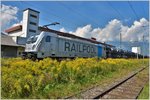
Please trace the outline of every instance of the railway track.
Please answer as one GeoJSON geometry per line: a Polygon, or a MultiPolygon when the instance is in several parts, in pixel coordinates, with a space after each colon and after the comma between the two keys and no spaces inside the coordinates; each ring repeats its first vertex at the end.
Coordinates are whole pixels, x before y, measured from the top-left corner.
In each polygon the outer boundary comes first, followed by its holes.
{"type": "Polygon", "coordinates": [[[138,98],[138,96],[142,90],[145,84],[149,81],[148,68],[149,67],[144,67],[134,72],[127,76],[122,78],[123,79],[118,80],[111,84],[108,84],[104,86],[96,86],[84,91],[82,91],[78,94],[73,95],[65,98],[68,99],[78,99],[76,98],[81,99],[134,99],[138,98]]]}

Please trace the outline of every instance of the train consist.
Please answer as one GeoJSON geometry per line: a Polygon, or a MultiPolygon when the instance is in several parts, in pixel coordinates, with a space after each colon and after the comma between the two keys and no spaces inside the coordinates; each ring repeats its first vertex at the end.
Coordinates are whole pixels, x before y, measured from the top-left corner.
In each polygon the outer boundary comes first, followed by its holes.
{"type": "MultiPolygon", "coordinates": [[[[68,33],[64,33],[57,31],[49,29],[43,29],[43,30],[39,35],[31,36],[27,41],[26,45],[25,52],[23,52],[22,56],[25,60],[25,58],[34,59],[39,59],[47,57],[56,58],[66,58],[85,57],[89,57],[108,58],[123,58],[121,57],[128,58],[135,58],[136,56],[136,54],[131,52],[126,52],[122,50],[118,50],[114,49],[114,46],[96,41],[95,39],[88,39],[76,36],[68,33]]],[[[141,57],[141,55],[138,56],[141,57]]]]}
{"type": "MultiPolygon", "coordinates": [[[[132,51],[126,51],[121,49],[111,48],[107,48],[106,52],[107,51],[106,55],[108,56],[105,58],[143,58],[143,55],[131,52],[132,51]]],[[[144,56],[144,58],[148,58],[148,56],[144,56]]]]}

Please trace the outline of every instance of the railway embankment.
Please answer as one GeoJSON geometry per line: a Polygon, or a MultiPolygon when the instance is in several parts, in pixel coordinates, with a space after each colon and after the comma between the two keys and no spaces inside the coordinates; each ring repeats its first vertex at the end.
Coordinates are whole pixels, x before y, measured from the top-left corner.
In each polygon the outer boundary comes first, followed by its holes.
{"type": "Polygon", "coordinates": [[[77,58],[73,60],[65,60],[58,62],[57,60],[53,60],[49,58],[44,59],[39,61],[23,60],[20,58],[2,58],[1,61],[1,88],[1,95],[3,99],[7,99],[28,98],[32,99],[34,98],[38,99],[38,98],[42,99],[57,98],[63,98],[77,94],[81,93],[81,91],[85,91],[88,89],[95,87],[99,85],[104,85],[102,86],[107,88],[108,84],[118,82],[117,80],[121,79],[131,73],[136,71],[144,66],[148,66],[148,59],[108,59],[86,58],[88,59],[82,58],[77,58]]]}
{"type": "Polygon", "coordinates": [[[128,75],[124,76],[124,77],[119,79],[115,79],[112,83],[108,83],[99,85],[96,86],[86,90],[87,91],[82,91],[79,93],[71,96],[65,97],[68,99],[137,99],[139,96],[142,90],[146,83],[150,82],[149,81],[148,67],[144,67],[142,68],[141,68],[137,70],[132,72],[128,75]]]}

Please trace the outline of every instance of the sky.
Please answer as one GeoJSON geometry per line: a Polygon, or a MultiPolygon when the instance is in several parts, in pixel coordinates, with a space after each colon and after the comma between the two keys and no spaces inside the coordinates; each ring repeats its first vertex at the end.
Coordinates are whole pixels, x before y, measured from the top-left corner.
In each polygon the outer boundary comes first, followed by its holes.
{"type": "MultiPolygon", "coordinates": [[[[59,22],[60,24],[61,25],[52,26],[48,27],[50,28],[64,32],[68,32],[68,33],[77,35],[83,37],[88,38],[95,37],[98,41],[111,43],[117,46],[118,48],[120,37],[119,39],[121,33],[123,43],[124,42],[132,42],[139,41],[139,46],[141,46],[142,38],[144,34],[145,43],[145,47],[147,51],[142,51],[148,53],[148,45],[149,21],[149,13],[148,9],[149,3],[148,1],[85,1],[70,1],[72,2],[66,1],[13,1],[4,1],[2,2],[1,11],[2,16],[1,19],[1,29],[4,30],[12,26],[14,26],[22,23],[22,11],[27,8],[31,8],[40,11],[40,15],[39,24],[41,26],[54,22],[59,22]]],[[[122,44],[124,48],[128,50],[132,48],[127,47],[123,44],[122,44]]]]}

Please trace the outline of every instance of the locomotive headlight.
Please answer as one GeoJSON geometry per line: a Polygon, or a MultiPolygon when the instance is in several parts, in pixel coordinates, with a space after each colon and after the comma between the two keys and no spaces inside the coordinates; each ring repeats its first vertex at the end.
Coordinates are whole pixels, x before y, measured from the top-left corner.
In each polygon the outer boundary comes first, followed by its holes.
{"type": "Polygon", "coordinates": [[[34,44],[32,47],[32,51],[35,47],[35,46],[34,44]]]}

